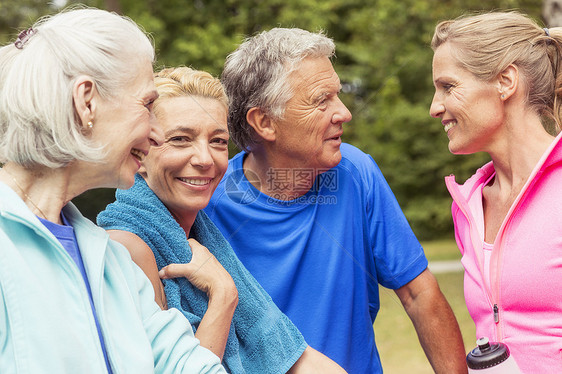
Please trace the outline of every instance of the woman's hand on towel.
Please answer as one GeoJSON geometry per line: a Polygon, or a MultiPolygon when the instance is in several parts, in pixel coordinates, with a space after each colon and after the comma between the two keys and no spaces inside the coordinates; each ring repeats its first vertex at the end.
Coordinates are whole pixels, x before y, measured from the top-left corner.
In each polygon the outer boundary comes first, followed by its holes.
{"type": "Polygon", "coordinates": [[[181,277],[185,277],[196,287],[207,294],[211,300],[215,296],[223,295],[237,300],[238,296],[237,290],[234,281],[230,275],[209,250],[194,239],[188,240],[192,253],[192,258],[191,262],[184,264],[171,264],[162,268],[159,273],[161,279],[165,279],[181,277]]]}
{"type": "Polygon", "coordinates": [[[159,274],[162,279],[185,277],[196,287],[207,294],[209,298],[208,309],[201,321],[195,335],[200,341],[201,345],[207,348],[217,355],[222,361],[233,315],[238,303],[238,292],[231,276],[208,249],[193,239],[188,239],[192,252],[192,259],[190,263],[184,264],[171,264],[161,269],[159,274]]]}

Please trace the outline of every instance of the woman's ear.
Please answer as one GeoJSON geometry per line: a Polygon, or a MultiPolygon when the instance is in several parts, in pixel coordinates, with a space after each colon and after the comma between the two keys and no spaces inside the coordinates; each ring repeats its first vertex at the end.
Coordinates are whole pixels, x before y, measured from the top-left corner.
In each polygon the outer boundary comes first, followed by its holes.
{"type": "Polygon", "coordinates": [[[74,107],[77,114],[81,121],[81,125],[84,130],[91,130],[95,118],[95,114],[98,97],[94,81],[88,76],[79,76],[74,83],[72,92],[73,96],[74,107]]]}
{"type": "Polygon", "coordinates": [[[271,119],[269,115],[264,112],[261,108],[257,107],[253,107],[247,112],[246,119],[248,123],[255,131],[258,136],[262,139],[268,141],[274,141],[276,137],[276,133],[274,123],[271,119]]]}
{"type": "Polygon", "coordinates": [[[511,64],[498,75],[500,98],[503,102],[516,93],[519,86],[519,72],[517,66],[513,64],[511,64]]]}

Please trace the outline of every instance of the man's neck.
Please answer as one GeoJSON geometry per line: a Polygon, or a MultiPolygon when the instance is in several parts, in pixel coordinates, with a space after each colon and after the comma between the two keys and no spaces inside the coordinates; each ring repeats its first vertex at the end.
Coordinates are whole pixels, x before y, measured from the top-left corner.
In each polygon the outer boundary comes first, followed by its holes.
{"type": "Polygon", "coordinates": [[[317,174],[316,170],[293,166],[288,163],[274,162],[272,157],[268,157],[267,153],[258,151],[249,152],[243,161],[243,166],[244,172],[247,178],[253,186],[263,193],[279,200],[293,200],[305,194],[312,188],[317,174]]]}

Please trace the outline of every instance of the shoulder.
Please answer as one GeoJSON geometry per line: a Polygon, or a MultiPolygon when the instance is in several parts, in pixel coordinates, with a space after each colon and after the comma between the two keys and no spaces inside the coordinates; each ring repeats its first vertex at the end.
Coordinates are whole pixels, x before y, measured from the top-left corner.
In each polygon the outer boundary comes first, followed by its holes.
{"type": "Polygon", "coordinates": [[[359,159],[357,160],[364,159],[369,157],[371,157],[358,148],[348,143],[342,143],[340,147],[340,150],[342,154],[342,158],[355,159],[359,159]]]}
{"type": "Polygon", "coordinates": [[[367,154],[358,148],[352,145],[346,143],[342,143],[341,148],[342,159],[335,170],[338,170],[338,178],[344,177],[353,178],[358,184],[369,186],[378,183],[384,179],[380,169],[371,155],[367,154]]]}
{"type": "Polygon", "coordinates": [[[378,166],[372,156],[364,152],[358,148],[352,145],[343,142],[340,148],[342,159],[338,167],[348,168],[360,172],[365,173],[372,172],[376,170],[379,170],[378,166]]]}
{"type": "Polygon", "coordinates": [[[123,245],[128,251],[133,261],[144,273],[150,281],[153,287],[156,301],[162,309],[167,309],[167,304],[164,289],[158,272],[158,268],[154,254],[150,247],[139,237],[131,232],[120,230],[107,230],[108,233],[111,239],[123,245]]]}
{"type": "Polygon", "coordinates": [[[107,230],[108,233],[111,239],[123,245],[129,252],[133,261],[144,270],[143,265],[155,263],[155,257],[150,247],[137,235],[127,231],[119,230],[107,230]]]}

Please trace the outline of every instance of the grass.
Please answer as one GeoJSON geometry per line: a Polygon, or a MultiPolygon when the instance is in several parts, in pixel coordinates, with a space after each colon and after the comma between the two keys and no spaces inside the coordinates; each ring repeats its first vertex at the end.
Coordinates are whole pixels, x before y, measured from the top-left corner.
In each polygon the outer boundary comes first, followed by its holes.
{"type": "Polygon", "coordinates": [[[437,240],[425,242],[422,243],[426,255],[430,261],[456,260],[460,260],[460,253],[454,240],[455,239],[443,239],[441,240],[437,240]]]}
{"type": "MultiPolygon", "coordinates": [[[[394,374],[429,374],[433,371],[420,345],[415,331],[410,320],[397,297],[393,291],[380,287],[381,309],[374,324],[375,336],[385,373],[394,374]]],[[[442,291],[449,302],[459,323],[465,346],[467,352],[472,349],[475,344],[475,332],[474,325],[467,311],[463,294],[463,272],[452,272],[450,273],[435,274],[442,291]]],[[[455,244],[452,240],[438,241],[423,243],[429,261],[461,259],[455,244]]]]}

